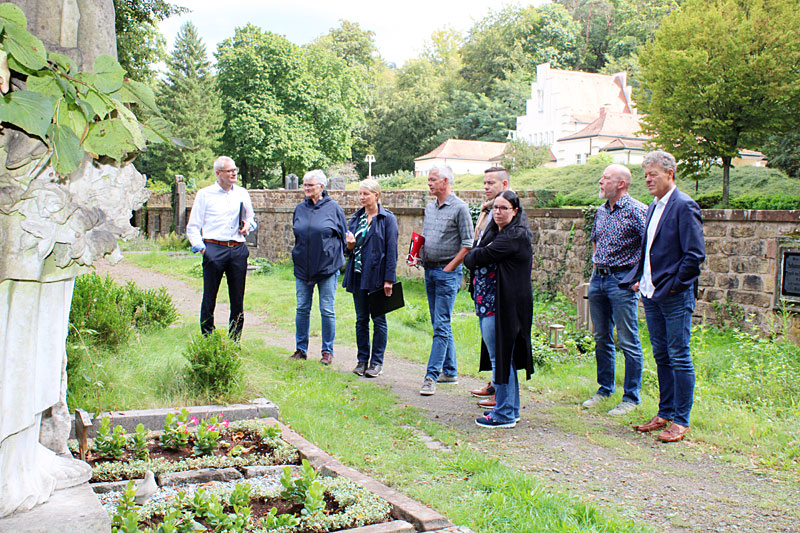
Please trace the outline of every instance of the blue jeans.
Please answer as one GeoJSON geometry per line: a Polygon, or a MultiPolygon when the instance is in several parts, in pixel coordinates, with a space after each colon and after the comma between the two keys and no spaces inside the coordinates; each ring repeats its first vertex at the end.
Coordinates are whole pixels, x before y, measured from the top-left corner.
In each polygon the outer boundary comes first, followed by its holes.
{"type": "Polygon", "coordinates": [[[495,388],[495,396],[496,406],[492,412],[492,419],[502,422],[510,422],[520,417],[520,403],[519,386],[516,368],[512,357],[510,363],[510,374],[507,384],[498,384],[495,374],[496,341],[495,316],[479,318],[481,334],[488,351],[493,370],[492,382],[495,388]]]}
{"type": "Polygon", "coordinates": [[[660,396],[658,416],[683,426],[689,426],[690,413],[692,408],[695,379],[695,374],[690,352],[691,318],[696,302],[692,288],[676,293],[671,293],[661,302],[646,298],[642,298],[658,376],[660,396]]]}
{"type": "Polygon", "coordinates": [[[457,369],[456,354],[451,325],[451,315],[462,278],[462,268],[460,264],[453,272],[446,272],[440,267],[425,267],[425,284],[431,321],[433,328],[433,340],[427,368],[426,375],[436,381],[442,371],[447,376],[457,376],[457,369]]]}
{"type": "MultiPolygon", "coordinates": [[[[373,325],[372,350],[370,359],[370,338],[369,324],[370,320],[368,291],[356,288],[353,294],[354,305],[356,314],[356,322],[355,326],[357,346],[357,361],[370,365],[382,365],[388,337],[388,329],[386,316],[382,315],[372,318],[373,325]]],[[[360,275],[356,274],[355,287],[360,286],[360,275]]]]}
{"type": "Polygon", "coordinates": [[[599,387],[597,393],[603,396],[611,396],[615,391],[615,358],[614,327],[616,326],[618,344],[625,357],[625,369],[623,401],[639,404],[642,378],[643,356],[638,331],[637,308],[639,293],[626,288],[620,288],[618,284],[629,271],[624,271],[607,275],[595,274],[591,280],[588,293],[591,316],[594,328],[595,354],[597,365],[597,380],[599,387]]]}
{"type": "Polygon", "coordinates": [[[296,297],[297,301],[296,316],[296,348],[304,353],[308,351],[310,320],[310,312],[312,304],[314,286],[318,286],[318,296],[321,319],[322,344],[321,351],[333,353],[333,346],[335,338],[336,323],[335,318],[335,296],[339,272],[337,271],[329,277],[317,282],[307,282],[296,278],[296,297]]]}

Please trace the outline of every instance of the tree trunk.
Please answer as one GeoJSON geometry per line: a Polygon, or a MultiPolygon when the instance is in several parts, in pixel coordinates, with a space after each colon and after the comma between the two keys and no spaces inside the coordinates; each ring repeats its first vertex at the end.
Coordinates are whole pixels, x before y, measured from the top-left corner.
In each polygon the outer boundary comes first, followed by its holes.
{"type": "Polygon", "coordinates": [[[726,207],[729,205],[729,179],[731,163],[731,157],[727,156],[722,157],[723,165],[723,179],[722,202],[723,206],[726,207]]]}

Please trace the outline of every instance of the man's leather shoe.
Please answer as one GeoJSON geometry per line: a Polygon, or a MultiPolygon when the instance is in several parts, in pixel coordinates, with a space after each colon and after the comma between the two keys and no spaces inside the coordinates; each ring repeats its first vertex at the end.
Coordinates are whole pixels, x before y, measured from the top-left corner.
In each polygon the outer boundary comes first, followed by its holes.
{"type": "Polygon", "coordinates": [[[659,434],[657,438],[663,442],[676,442],[682,440],[689,431],[689,426],[683,426],[673,423],[666,429],[659,434]]]}
{"type": "Polygon", "coordinates": [[[496,407],[495,395],[491,395],[491,396],[485,399],[481,400],[477,402],[478,406],[482,407],[483,408],[492,408],[496,407]]]}
{"type": "Polygon", "coordinates": [[[333,359],[333,355],[331,352],[323,351],[321,355],[321,359],[320,362],[325,365],[329,365],[332,363],[333,359]]]}
{"type": "Polygon", "coordinates": [[[632,426],[638,431],[643,432],[648,432],[663,428],[669,425],[670,421],[659,417],[655,415],[650,421],[644,424],[636,425],[632,426]]]}
{"type": "Polygon", "coordinates": [[[475,397],[482,398],[486,398],[494,395],[495,391],[494,387],[492,385],[490,381],[486,386],[480,389],[472,390],[469,392],[475,397]]]}
{"type": "Polygon", "coordinates": [[[300,359],[304,360],[307,359],[307,355],[302,350],[298,349],[294,352],[294,354],[290,356],[290,359],[300,359]]]}

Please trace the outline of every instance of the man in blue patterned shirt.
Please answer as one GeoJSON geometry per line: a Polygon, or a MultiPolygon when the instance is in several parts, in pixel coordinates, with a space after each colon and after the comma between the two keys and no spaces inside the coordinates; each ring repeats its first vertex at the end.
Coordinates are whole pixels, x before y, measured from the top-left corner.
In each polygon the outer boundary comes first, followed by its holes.
{"type": "Polygon", "coordinates": [[[638,287],[620,288],[619,283],[639,262],[644,231],[647,206],[631,197],[628,192],[632,179],[630,170],[623,165],[613,164],[605,169],[599,181],[599,196],[607,201],[597,210],[590,237],[593,247],[593,258],[594,268],[588,294],[591,317],[593,322],[597,371],[598,390],[592,397],[582,403],[583,408],[591,408],[615,393],[615,355],[614,328],[616,325],[618,345],[625,357],[624,395],[621,402],[608,413],[616,417],[632,411],[640,402],[643,357],[638,332],[637,308],[639,295],[638,287]]]}

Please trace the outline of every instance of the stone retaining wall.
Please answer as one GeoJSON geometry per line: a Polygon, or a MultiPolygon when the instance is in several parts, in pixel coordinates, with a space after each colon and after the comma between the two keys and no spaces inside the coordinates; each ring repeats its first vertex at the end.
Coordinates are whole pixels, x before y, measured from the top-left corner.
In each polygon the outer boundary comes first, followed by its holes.
{"type": "MultiPolygon", "coordinates": [[[[719,319],[720,312],[715,309],[714,303],[721,304],[725,318],[731,310],[734,316],[755,314],[755,322],[766,328],[774,321],[775,287],[780,260],[777,241],[781,237],[800,235],[800,211],[720,210],[703,210],[707,257],[699,281],[699,299],[695,315],[714,322],[719,319]]],[[[522,191],[521,195],[530,221],[534,245],[534,282],[538,287],[553,289],[572,295],[576,286],[589,278],[591,245],[587,242],[589,231],[585,226],[584,210],[578,209],[547,209],[535,208],[540,191],[522,191]]],[[[302,191],[250,191],[259,224],[256,246],[251,248],[252,255],[275,261],[289,261],[294,239],[291,226],[292,209],[303,199],[302,191]]],[[[420,271],[406,267],[404,261],[412,231],[422,232],[424,204],[431,199],[427,191],[386,191],[383,196],[383,204],[397,216],[399,226],[398,261],[400,275],[420,276],[420,271]]],[[[168,233],[173,223],[169,194],[151,196],[146,212],[148,236],[168,233]]],[[[357,191],[332,191],[331,196],[340,203],[349,217],[359,206],[357,191]]],[[[483,201],[483,191],[458,191],[457,195],[472,205],[483,201]]],[[[190,194],[185,205],[191,206],[194,197],[190,194]]]]}

